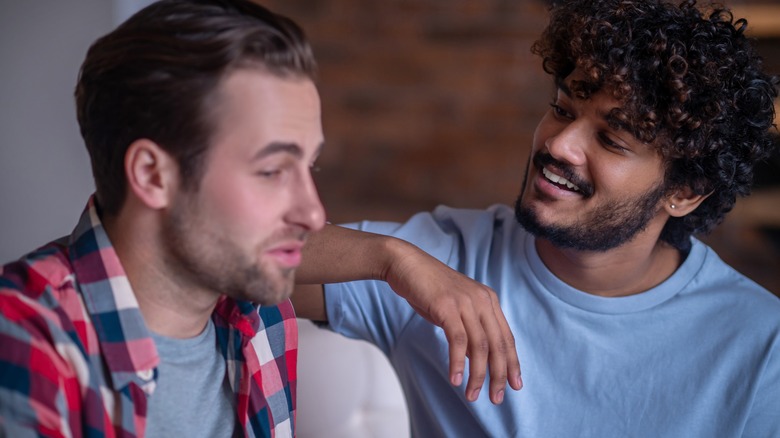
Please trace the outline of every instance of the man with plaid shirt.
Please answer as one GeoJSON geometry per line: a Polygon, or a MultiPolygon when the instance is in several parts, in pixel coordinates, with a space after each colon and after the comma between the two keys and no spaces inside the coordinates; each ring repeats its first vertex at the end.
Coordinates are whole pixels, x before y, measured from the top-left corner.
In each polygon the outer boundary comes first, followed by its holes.
{"type": "Polygon", "coordinates": [[[315,62],[301,30],[293,22],[248,1],[165,0],[147,7],[92,45],[83,64],[76,91],[79,125],[91,158],[96,189],[73,233],[0,269],[0,436],[229,436],[294,437],[297,334],[294,312],[288,299],[306,235],[324,226],[324,212],[309,172],[323,145],[319,98],[314,84],[315,62]]]}
{"type": "MultiPolygon", "coordinates": [[[[75,93],[79,126],[91,159],[96,189],[72,234],[49,244],[0,269],[0,436],[225,436],[290,437],[295,435],[297,335],[295,315],[289,299],[306,236],[324,227],[324,212],[310,173],[323,145],[319,98],[314,82],[316,64],[302,31],[295,23],[247,0],[161,0],[144,9],[92,45],[83,64],[75,93]]],[[[512,337],[502,313],[486,287],[460,275],[446,299],[419,295],[406,283],[393,285],[410,303],[449,335],[452,376],[462,375],[469,355],[469,390],[481,386],[490,367],[491,387],[501,386],[520,372],[512,337]]],[[[382,272],[392,283],[397,273],[390,267],[382,272]]]]}

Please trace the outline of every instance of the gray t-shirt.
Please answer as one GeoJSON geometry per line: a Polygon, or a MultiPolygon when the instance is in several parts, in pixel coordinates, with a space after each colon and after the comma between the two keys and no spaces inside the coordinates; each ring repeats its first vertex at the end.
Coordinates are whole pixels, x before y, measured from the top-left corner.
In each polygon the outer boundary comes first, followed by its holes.
{"type": "Polygon", "coordinates": [[[217,347],[214,323],[210,320],[202,333],[191,339],[176,339],[152,333],[161,361],[158,367],[157,387],[149,400],[147,420],[146,436],[153,437],[186,436],[220,437],[232,437],[236,422],[235,397],[226,378],[225,361],[217,347]]]}

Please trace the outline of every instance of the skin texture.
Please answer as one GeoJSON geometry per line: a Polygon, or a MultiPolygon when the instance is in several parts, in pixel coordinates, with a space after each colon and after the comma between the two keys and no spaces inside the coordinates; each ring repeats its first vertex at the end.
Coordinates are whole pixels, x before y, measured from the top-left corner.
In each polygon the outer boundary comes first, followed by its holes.
{"type": "Polygon", "coordinates": [[[518,204],[518,218],[524,226],[538,236],[547,238],[560,247],[584,250],[603,251],[619,246],[634,237],[659,211],[659,201],[664,193],[662,161],[649,145],[639,141],[625,131],[611,127],[606,115],[620,103],[600,92],[587,100],[577,99],[564,85],[558,92],[550,108],[537,127],[534,138],[534,146],[518,204]],[[540,216],[547,216],[543,223],[540,216]]]}
{"type": "MultiPolygon", "coordinates": [[[[732,207],[737,196],[749,194],[754,165],[774,148],[768,132],[773,120],[772,101],[777,95],[778,78],[762,72],[761,62],[744,34],[745,24],[722,9],[703,16],[694,0],[686,0],[677,5],[662,1],[603,0],[559,2],[544,33],[531,47],[560,91],[537,128],[522,192],[516,203],[518,220],[538,237],[535,244],[542,260],[558,278],[587,293],[611,297],[638,294],[659,284],[676,270],[691,244],[690,236],[710,231],[732,207]]],[[[350,232],[328,226],[307,244],[300,283],[324,283],[366,279],[382,279],[432,323],[444,327],[450,344],[450,378],[454,384],[463,373],[463,353],[471,357],[467,399],[474,400],[490,367],[490,400],[500,404],[506,384],[519,389],[519,370],[513,338],[491,290],[449,271],[445,265],[428,259],[417,248],[391,238],[350,232]]],[[[293,297],[297,308],[312,318],[326,320],[321,286],[300,286],[293,297]]]]}
{"type": "Polygon", "coordinates": [[[212,112],[216,128],[207,154],[203,176],[196,190],[183,188],[175,160],[150,140],[138,140],[128,148],[125,165],[129,180],[130,194],[119,215],[106,223],[106,227],[132,283],[144,317],[152,330],[163,335],[181,338],[195,336],[202,330],[221,294],[266,305],[275,304],[288,297],[292,290],[295,270],[301,262],[301,251],[308,234],[324,226],[324,212],[309,172],[321,149],[323,141],[318,94],[312,81],[296,77],[278,77],[260,68],[240,69],[228,74],[219,87],[212,112]]]}
{"type": "Polygon", "coordinates": [[[675,271],[681,260],[679,251],[657,239],[670,214],[671,205],[688,210],[702,200],[699,196],[686,203],[674,192],[668,197],[663,186],[664,174],[663,159],[651,143],[642,142],[630,133],[610,123],[609,114],[621,104],[606,91],[600,91],[584,99],[571,91],[572,84],[583,77],[582,71],[575,71],[560,86],[554,101],[535,131],[533,147],[522,193],[517,203],[517,215],[520,222],[537,236],[537,247],[544,262],[557,276],[583,291],[606,296],[623,296],[638,293],[660,283],[675,271]],[[564,177],[577,188],[571,188],[553,179],[564,177]]]}
{"type": "Polygon", "coordinates": [[[466,398],[472,402],[478,398],[489,367],[490,373],[489,391],[491,402],[502,403],[507,384],[515,390],[521,389],[523,384],[513,336],[493,290],[486,286],[456,271],[409,243],[395,238],[343,228],[327,224],[323,230],[313,235],[304,248],[304,261],[296,278],[297,284],[292,299],[298,317],[327,322],[322,284],[359,279],[373,279],[385,281],[425,319],[443,329],[449,344],[449,374],[451,384],[458,386],[462,383],[465,369],[465,358],[469,357],[469,377],[465,391],[466,398]]]}
{"type": "Polygon", "coordinates": [[[733,207],[737,197],[750,194],[755,165],[777,149],[772,137],[774,113],[772,101],[777,97],[780,78],[765,71],[761,58],[752,45],[748,23],[719,5],[689,0],[674,2],[663,0],[560,1],[552,13],[548,26],[532,47],[532,52],[542,59],[544,70],[552,76],[556,84],[561,83],[575,70],[586,72],[584,80],[576,90],[586,95],[596,91],[607,91],[621,101],[621,108],[613,114],[614,121],[622,125],[637,138],[652,144],[667,161],[664,183],[667,187],[689,191],[707,198],[696,208],[685,215],[672,215],[665,225],[659,238],[684,252],[690,248],[690,236],[706,234],[715,227],[733,207]]]}

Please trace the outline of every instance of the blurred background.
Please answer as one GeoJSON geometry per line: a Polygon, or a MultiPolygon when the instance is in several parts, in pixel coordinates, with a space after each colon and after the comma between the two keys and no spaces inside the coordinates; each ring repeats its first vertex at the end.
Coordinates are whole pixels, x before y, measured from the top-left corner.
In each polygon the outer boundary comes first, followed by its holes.
{"type": "MultiPolygon", "coordinates": [[[[546,23],[547,2],[540,0],[383,0],[355,2],[350,0],[258,0],[262,4],[293,18],[307,31],[320,65],[320,89],[327,146],[318,164],[322,168],[316,177],[330,221],[341,222],[361,219],[404,220],[415,212],[444,204],[460,207],[482,208],[495,203],[513,203],[519,190],[534,129],[552,97],[552,86],[529,48],[546,23]]],[[[0,201],[0,263],[4,263],[43,243],[71,231],[93,188],[87,155],[78,134],[72,94],[80,64],[90,43],[149,0],[36,0],[25,2],[0,0],[0,201]]],[[[705,238],[726,261],[778,295],[780,287],[780,157],[760,168],[754,197],[741,202],[717,232],[705,238]]],[[[780,74],[780,6],[773,1],[733,1],[738,16],[748,16],[752,33],[771,71],[780,74]]]]}

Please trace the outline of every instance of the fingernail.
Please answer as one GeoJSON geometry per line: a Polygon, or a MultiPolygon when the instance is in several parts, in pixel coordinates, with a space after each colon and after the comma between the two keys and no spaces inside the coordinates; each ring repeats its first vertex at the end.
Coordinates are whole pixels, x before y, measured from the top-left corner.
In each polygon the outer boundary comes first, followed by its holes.
{"type": "Polygon", "coordinates": [[[504,390],[500,390],[496,395],[496,404],[500,404],[503,402],[504,396],[504,390]]]}
{"type": "Polygon", "coordinates": [[[457,373],[453,376],[452,383],[452,384],[456,386],[460,386],[462,384],[463,378],[463,374],[461,373],[457,373]]]}
{"type": "Polygon", "coordinates": [[[478,398],[480,392],[480,388],[475,388],[477,389],[472,390],[470,394],[469,400],[472,401],[476,401],[478,398]]]}
{"type": "Polygon", "coordinates": [[[516,378],[517,385],[519,390],[523,388],[523,381],[521,375],[517,375],[516,378]]]}

